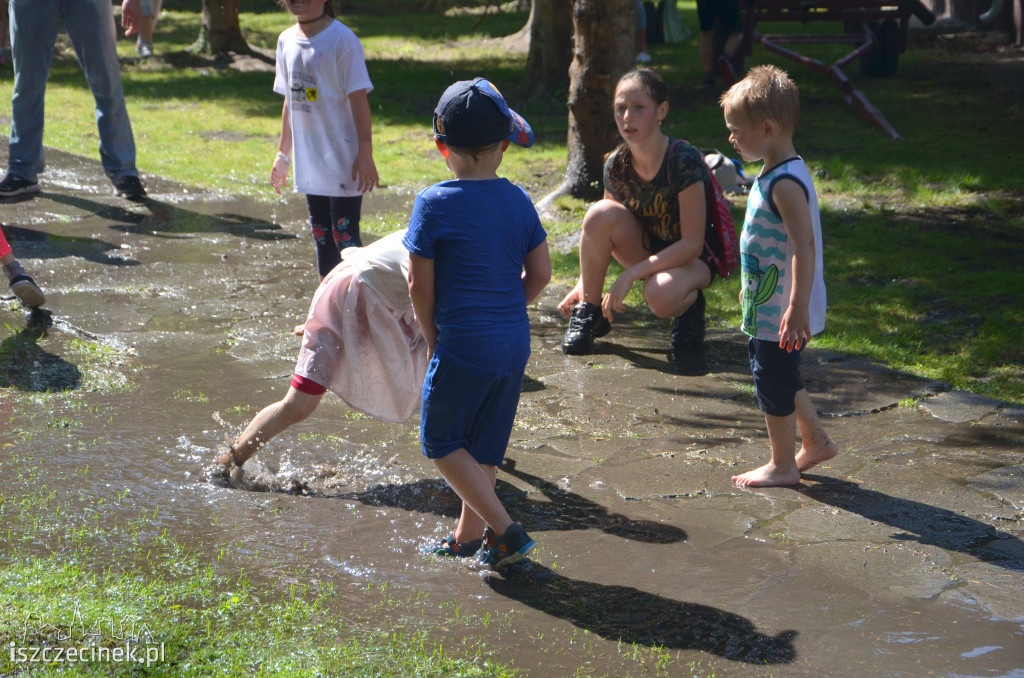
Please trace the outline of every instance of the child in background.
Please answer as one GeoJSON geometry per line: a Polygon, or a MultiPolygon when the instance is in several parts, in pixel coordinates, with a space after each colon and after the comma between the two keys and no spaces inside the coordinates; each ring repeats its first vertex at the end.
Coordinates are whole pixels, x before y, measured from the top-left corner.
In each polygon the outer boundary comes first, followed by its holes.
{"type": "Polygon", "coordinates": [[[7,279],[11,290],[23,306],[30,309],[38,308],[45,303],[45,297],[40,289],[16,259],[11,248],[1,230],[0,233],[0,264],[7,279]]]}
{"type": "Polygon", "coordinates": [[[271,175],[271,184],[279,194],[285,185],[294,154],[295,191],[305,193],[316,247],[317,265],[321,281],[340,261],[340,249],[361,245],[359,226],[362,196],[378,185],[378,175],[372,155],[371,115],[367,95],[372,88],[359,40],[352,31],[337,20],[331,0],[279,0],[297,19],[297,24],[283,32],[278,39],[274,91],[285,96],[280,139],[271,175]]]}
{"type": "Polygon", "coordinates": [[[741,238],[743,332],[749,335],[748,350],[759,405],[765,416],[772,456],[766,465],[731,478],[737,484],[747,486],[793,485],[800,481],[801,472],[835,456],[839,448],[824,430],[800,378],[801,352],[810,338],[824,330],[826,307],[820,217],[815,189],[808,167],[796,152],[792,140],[799,118],[799,91],[787,74],[774,66],[757,66],[720,97],[730,141],[746,162],[765,161],[750,190],[741,238]],[[794,449],[797,426],[803,439],[799,453],[794,449]]]}
{"type": "Polygon", "coordinates": [[[415,319],[408,293],[409,255],[402,243],[404,230],[380,239],[365,247],[345,249],[341,262],[322,282],[313,298],[305,325],[305,333],[289,391],[284,398],[259,412],[227,452],[216,459],[227,470],[234,464],[241,466],[265,444],[288,427],[306,419],[316,408],[328,387],[355,409],[385,421],[406,421],[416,410],[427,362],[426,345],[415,319]]]}
{"type": "Polygon", "coordinates": [[[550,280],[551,268],[545,232],[526,192],[496,174],[510,141],[528,148],[534,136],[528,124],[508,107],[498,90],[483,77],[452,84],[439,99],[433,122],[436,146],[456,179],[429,186],[417,196],[404,244],[410,251],[409,292],[430,356],[422,393],[421,440],[423,450],[464,503],[456,529],[432,551],[441,556],[470,557],[480,550],[478,561],[495,569],[513,563],[528,554],[537,544],[511,519],[495,492],[497,466],[502,463],[515,418],[530,348],[530,326],[526,308],[539,294],[550,280]]]}

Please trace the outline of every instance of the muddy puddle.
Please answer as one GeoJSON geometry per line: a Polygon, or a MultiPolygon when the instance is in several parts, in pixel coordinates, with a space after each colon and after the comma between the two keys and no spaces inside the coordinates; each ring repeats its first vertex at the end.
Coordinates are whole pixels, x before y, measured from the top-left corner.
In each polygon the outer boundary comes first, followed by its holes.
{"type": "MultiPolygon", "coordinates": [[[[506,465],[499,472],[499,494],[541,548],[502,576],[423,556],[419,550],[450,532],[459,504],[419,452],[417,423],[385,424],[351,412],[329,393],[315,415],[275,440],[230,483],[210,476],[209,461],[263,407],[284,395],[299,342],[288,331],[304,314],[316,280],[303,205],[293,199],[270,205],[250,199],[200,193],[154,179],[150,203],[135,206],[112,198],[92,163],[65,157],[37,200],[0,207],[6,236],[49,296],[48,314],[31,318],[0,302],[0,454],[46,460],[47,482],[68,512],[91,511],[111,525],[155,513],[150,529],[165,529],[210,559],[223,543],[252,576],[283,584],[298,562],[309,580],[334,584],[346,617],[372,623],[374,608],[394,611],[378,624],[427,627],[454,649],[484,643],[497,661],[512,662],[527,675],[912,676],[1024,676],[1023,414],[1020,409],[944,391],[943,386],[826,352],[810,351],[805,379],[842,453],[794,488],[743,490],[731,484],[730,474],[763,463],[768,441],[753,399],[742,340],[731,328],[711,329],[701,377],[675,374],[663,357],[668,331],[645,327],[650,318],[615,329],[588,359],[564,357],[558,349],[563,319],[553,310],[564,289],[551,287],[534,310],[534,352],[506,465]],[[491,619],[487,625],[438,623],[439,608],[457,604],[468,619],[491,619]],[[100,508],[80,502],[106,491],[122,496],[100,508]]],[[[381,194],[364,209],[398,210],[410,197],[381,194]]],[[[41,542],[27,546],[44,554],[54,546],[41,542]]]]}

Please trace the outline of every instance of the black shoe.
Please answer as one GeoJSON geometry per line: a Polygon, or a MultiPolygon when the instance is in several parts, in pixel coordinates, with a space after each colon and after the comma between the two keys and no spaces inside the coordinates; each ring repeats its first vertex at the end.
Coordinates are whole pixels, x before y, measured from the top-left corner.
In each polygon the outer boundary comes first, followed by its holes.
{"type": "Polygon", "coordinates": [[[147,194],[140,180],[137,176],[128,175],[114,182],[115,192],[117,196],[133,201],[138,201],[147,196],[147,194]]]}
{"type": "Polygon", "coordinates": [[[698,291],[697,299],[686,312],[674,318],[671,335],[671,347],[673,352],[678,352],[688,349],[696,348],[702,345],[705,337],[705,313],[706,303],[702,291],[698,291]]]}
{"type": "Polygon", "coordinates": [[[612,329],[609,321],[604,317],[600,308],[588,302],[581,302],[573,308],[568,328],[563,338],[562,347],[564,353],[574,355],[585,355],[591,353],[593,349],[593,339],[605,336],[612,329]]]}
{"type": "Polygon", "coordinates": [[[10,288],[23,306],[30,309],[34,309],[45,305],[45,296],[30,276],[26,274],[19,274],[9,281],[10,288]]]}
{"type": "Polygon", "coordinates": [[[37,180],[29,180],[8,172],[4,179],[0,183],[0,199],[7,198],[36,193],[40,192],[40,187],[37,180]]]}

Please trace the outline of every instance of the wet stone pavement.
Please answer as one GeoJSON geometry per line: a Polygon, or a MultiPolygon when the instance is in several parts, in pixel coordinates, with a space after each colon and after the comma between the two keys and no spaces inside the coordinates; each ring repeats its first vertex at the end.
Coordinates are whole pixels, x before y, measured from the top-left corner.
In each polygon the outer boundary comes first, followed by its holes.
{"type": "MultiPolygon", "coordinates": [[[[129,492],[101,518],[112,523],[160,508],[153,524],[210,557],[226,542],[252,576],[285,585],[300,561],[309,579],[332,583],[353,619],[389,600],[432,600],[395,607],[378,625],[428,627],[455,653],[484,643],[495,660],[514,663],[525,675],[910,676],[1024,676],[1024,410],[811,347],[804,372],[809,390],[841,452],[794,488],[742,489],[729,482],[732,473],[762,464],[768,452],[762,417],[754,404],[743,339],[734,329],[711,328],[706,349],[707,375],[674,375],[664,357],[667,329],[652,329],[640,314],[615,328],[588,358],[563,356],[558,347],[564,322],[553,308],[566,288],[552,285],[533,311],[533,357],[499,490],[513,514],[541,544],[534,556],[501,576],[422,556],[419,548],[451,531],[458,503],[419,453],[416,423],[384,424],[353,413],[329,393],[311,419],[285,433],[248,465],[239,488],[211,481],[207,462],[263,407],[284,394],[299,343],[288,330],[303,317],[317,281],[303,204],[294,196],[271,205],[146,177],[151,198],[139,205],[116,199],[94,161],[52,152],[39,198],[0,206],[4,234],[49,297],[50,325],[32,325],[12,301],[0,302],[0,455],[39,453],[56,470],[48,483],[73,511],[75,496],[106,487],[129,492]],[[489,625],[459,622],[489,615],[489,625]],[[438,614],[458,603],[460,615],[438,614]]],[[[364,231],[372,232],[373,212],[408,207],[412,196],[381,191],[364,202],[364,231]]]]}

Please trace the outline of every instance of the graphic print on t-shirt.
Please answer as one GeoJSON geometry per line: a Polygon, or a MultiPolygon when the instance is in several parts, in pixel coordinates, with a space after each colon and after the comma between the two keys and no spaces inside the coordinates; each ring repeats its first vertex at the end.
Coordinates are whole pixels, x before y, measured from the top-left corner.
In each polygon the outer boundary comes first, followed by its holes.
{"type": "Polygon", "coordinates": [[[297,70],[291,73],[290,92],[290,111],[312,112],[312,108],[311,103],[316,102],[318,95],[318,90],[315,77],[311,74],[297,70]]]}

